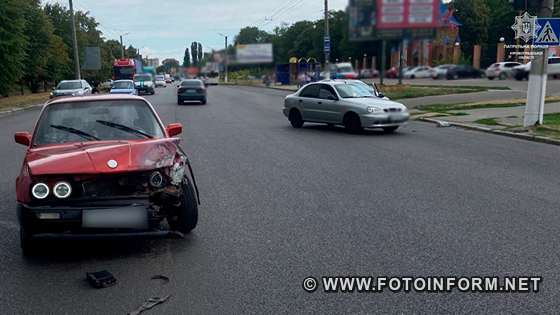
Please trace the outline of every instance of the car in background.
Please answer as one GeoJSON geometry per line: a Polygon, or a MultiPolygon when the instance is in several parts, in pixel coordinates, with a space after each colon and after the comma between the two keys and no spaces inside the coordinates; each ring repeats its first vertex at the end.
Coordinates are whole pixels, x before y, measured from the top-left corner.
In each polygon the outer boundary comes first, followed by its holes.
{"type": "Polygon", "coordinates": [[[355,72],[353,68],[351,63],[337,63],[332,65],[331,64],[330,73],[331,75],[331,79],[357,79],[359,74],[355,72]]]}
{"type": "Polygon", "coordinates": [[[205,85],[203,81],[198,79],[188,79],[181,82],[177,87],[177,101],[178,105],[182,105],[186,101],[198,101],[203,104],[207,104],[207,91],[205,85]]]}
{"type": "Polygon", "coordinates": [[[134,82],[133,80],[118,80],[113,82],[113,85],[109,93],[112,94],[120,94],[137,95],[138,93],[135,87],[134,82]]]}
{"type": "MultiPolygon", "coordinates": [[[[398,78],[399,74],[399,70],[397,66],[394,66],[392,67],[386,71],[385,76],[388,78],[394,78],[392,79],[398,78]]],[[[402,70],[403,74],[410,69],[412,68],[408,66],[403,66],[402,70]]]]}
{"type": "Polygon", "coordinates": [[[165,127],[150,103],[142,97],[127,95],[105,95],[77,98],[62,98],[48,102],[43,108],[33,133],[19,132],[14,135],[15,142],[28,147],[20,173],[16,180],[17,213],[20,229],[20,242],[24,255],[32,254],[37,247],[37,240],[43,239],[100,238],[128,236],[149,237],[173,236],[189,232],[196,227],[198,215],[198,200],[193,176],[187,156],[179,145],[180,139],[176,137],[182,132],[182,124],[170,124],[165,127]]]}
{"type": "MultiPolygon", "coordinates": [[[[560,76],[560,57],[552,56],[548,58],[547,74],[555,78],[560,76]]],[[[531,62],[517,66],[513,68],[512,73],[513,77],[517,80],[521,80],[528,79],[531,65],[531,62]]]]}
{"type": "Polygon", "coordinates": [[[155,78],[155,86],[158,87],[166,87],[165,75],[156,75],[155,78]]]}
{"type": "Polygon", "coordinates": [[[366,69],[361,69],[359,73],[359,78],[363,79],[376,78],[379,76],[379,71],[375,69],[365,68],[366,69]]]}
{"type": "Polygon", "coordinates": [[[93,89],[87,81],[83,80],[63,80],[54,88],[50,95],[50,98],[65,96],[81,96],[92,95],[93,89]]]}
{"type": "Polygon", "coordinates": [[[209,85],[218,85],[219,83],[219,73],[217,72],[211,72],[207,74],[207,79],[206,84],[209,85]]]}
{"type": "Polygon", "coordinates": [[[173,82],[173,80],[171,76],[169,74],[165,74],[164,76],[165,80],[165,82],[169,84],[173,82]]]}
{"type": "Polygon", "coordinates": [[[107,91],[111,89],[113,82],[113,80],[108,80],[99,84],[99,89],[105,91],[107,91]]]}
{"type": "Polygon", "coordinates": [[[448,69],[455,67],[455,65],[453,64],[442,64],[444,65],[439,65],[435,67],[432,68],[431,75],[432,79],[436,80],[445,78],[447,73],[448,69]]]}
{"type": "Polygon", "coordinates": [[[307,84],[295,93],[287,96],[284,101],[284,107],[283,112],[294,128],[301,128],[305,122],[325,123],[329,125],[343,125],[349,132],[354,133],[360,132],[365,128],[382,128],[385,132],[390,133],[396,130],[408,120],[410,116],[407,109],[403,104],[383,99],[382,95],[377,94],[371,87],[362,82],[358,83],[353,80],[327,80],[319,82],[307,84]]]}
{"type": "Polygon", "coordinates": [[[490,80],[494,80],[496,78],[502,80],[513,77],[513,68],[522,65],[517,62],[499,62],[493,64],[486,69],[485,73],[486,77],[490,80]]]}
{"type": "Polygon", "coordinates": [[[148,73],[143,73],[145,74],[138,74],[134,75],[134,79],[133,79],[135,87],[136,91],[137,89],[138,94],[149,94],[154,95],[155,93],[155,88],[154,83],[152,77],[152,75],[148,73]]]}
{"type": "Polygon", "coordinates": [[[485,74],[480,70],[475,68],[470,65],[466,65],[462,64],[461,65],[457,65],[454,67],[449,68],[446,73],[446,79],[451,80],[463,78],[480,78],[485,74]]]}
{"type": "Polygon", "coordinates": [[[421,78],[427,78],[431,77],[431,72],[432,68],[428,66],[418,66],[407,70],[406,72],[403,72],[403,77],[408,79],[421,78]]]}

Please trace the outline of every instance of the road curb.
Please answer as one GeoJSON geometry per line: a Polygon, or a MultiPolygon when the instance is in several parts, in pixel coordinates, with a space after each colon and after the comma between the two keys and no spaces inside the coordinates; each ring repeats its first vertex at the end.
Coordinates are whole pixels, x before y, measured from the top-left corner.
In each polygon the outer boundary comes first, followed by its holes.
{"type": "Polygon", "coordinates": [[[222,84],[225,86],[229,86],[227,85],[233,86],[237,86],[254,87],[259,88],[276,90],[281,91],[290,92],[294,92],[298,90],[299,89],[285,89],[272,86],[269,87],[260,85],[241,84],[237,83],[230,83],[228,84],[222,84]]]}
{"type": "Polygon", "coordinates": [[[560,145],[560,140],[557,140],[545,137],[522,134],[501,130],[495,130],[490,128],[482,127],[464,123],[453,122],[431,118],[418,118],[417,120],[428,122],[440,125],[442,121],[443,122],[449,124],[449,126],[459,127],[465,129],[473,130],[488,133],[515,138],[537,142],[555,145],[560,145]]]}
{"type": "Polygon", "coordinates": [[[7,110],[0,111],[0,116],[5,116],[14,113],[22,111],[30,110],[36,108],[36,107],[40,107],[44,105],[44,103],[39,104],[31,105],[20,107],[18,107],[7,110]]]}

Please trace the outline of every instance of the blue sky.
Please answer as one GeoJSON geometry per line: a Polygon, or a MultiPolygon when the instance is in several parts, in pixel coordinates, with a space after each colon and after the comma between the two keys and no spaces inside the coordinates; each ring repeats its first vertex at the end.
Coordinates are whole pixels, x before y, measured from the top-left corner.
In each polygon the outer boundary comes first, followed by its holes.
{"type": "MultiPolygon", "coordinates": [[[[232,39],[238,33],[239,29],[245,26],[258,26],[269,31],[283,23],[291,23],[301,20],[314,20],[322,18],[323,0],[150,0],[73,0],[75,9],[87,11],[101,24],[100,28],[107,38],[118,38],[119,34],[130,33],[124,37],[125,44],[132,44],[140,49],[144,56],[157,57],[161,59],[170,57],[181,60],[185,47],[193,41],[198,41],[202,43],[205,51],[220,49],[224,46],[224,40],[218,33],[226,34],[232,39]]],[[[334,10],[345,9],[349,0],[329,0],[329,7],[334,10]]],[[[43,4],[57,2],[68,5],[68,0],[43,0],[43,4]]]]}

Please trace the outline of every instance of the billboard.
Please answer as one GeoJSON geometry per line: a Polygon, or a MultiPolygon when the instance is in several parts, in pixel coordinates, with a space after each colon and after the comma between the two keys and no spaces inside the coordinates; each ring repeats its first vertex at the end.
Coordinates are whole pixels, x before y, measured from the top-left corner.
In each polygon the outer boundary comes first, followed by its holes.
{"type": "Polygon", "coordinates": [[[101,68],[101,56],[100,47],[85,47],[85,59],[82,65],[82,69],[85,70],[100,70],[101,68]]]}
{"type": "Polygon", "coordinates": [[[353,41],[358,41],[363,40],[365,41],[377,39],[376,24],[377,15],[376,4],[376,0],[350,0],[348,8],[349,22],[349,39],[353,41]]]}
{"type": "Polygon", "coordinates": [[[273,63],[273,46],[270,42],[265,44],[241,44],[237,45],[236,50],[236,59],[238,63],[245,64],[273,63]]]}
{"type": "Polygon", "coordinates": [[[439,12],[440,0],[377,0],[377,29],[411,29],[434,28],[439,26],[439,12]]]}

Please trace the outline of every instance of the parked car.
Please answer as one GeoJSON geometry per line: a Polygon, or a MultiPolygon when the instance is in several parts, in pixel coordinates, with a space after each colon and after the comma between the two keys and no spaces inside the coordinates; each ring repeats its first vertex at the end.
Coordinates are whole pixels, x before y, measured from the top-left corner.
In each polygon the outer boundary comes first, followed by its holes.
{"type": "Polygon", "coordinates": [[[155,86],[158,87],[166,87],[165,75],[156,75],[155,78],[155,86]]]}
{"type": "MultiPolygon", "coordinates": [[[[529,63],[517,66],[513,68],[512,73],[513,77],[517,80],[521,80],[528,79],[531,65],[531,62],[527,62],[529,63]]],[[[550,75],[556,78],[556,77],[560,76],[560,57],[553,56],[548,58],[548,62],[547,71],[548,75],[550,75]]]]}
{"type": "Polygon", "coordinates": [[[371,69],[367,68],[365,69],[361,69],[359,74],[359,78],[364,78],[366,79],[371,78],[375,78],[379,76],[379,71],[375,69],[371,69]]]}
{"type": "Polygon", "coordinates": [[[110,89],[110,94],[123,94],[136,95],[138,94],[136,89],[134,85],[134,81],[132,80],[118,80],[113,82],[113,85],[111,91],[110,89]]]}
{"type": "Polygon", "coordinates": [[[408,68],[406,72],[403,72],[403,77],[406,78],[410,79],[419,78],[427,78],[431,77],[432,71],[431,73],[432,68],[428,66],[418,66],[409,69],[408,68]]]}
{"type": "Polygon", "coordinates": [[[64,80],[59,83],[53,90],[50,95],[50,98],[65,96],[80,96],[91,95],[93,90],[89,83],[84,80],[64,80]]]}
{"type": "Polygon", "coordinates": [[[351,63],[337,63],[331,65],[330,73],[331,75],[331,79],[357,79],[359,74],[355,72],[353,68],[351,63]]]}
{"type": "Polygon", "coordinates": [[[134,75],[134,79],[133,80],[138,94],[149,94],[154,95],[155,93],[155,89],[151,74],[147,73],[143,73],[145,74],[138,74],[134,75]]]}
{"type": "Polygon", "coordinates": [[[20,241],[24,254],[33,253],[38,239],[69,238],[96,238],[126,236],[161,236],[187,233],[196,227],[198,214],[198,200],[189,162],[176,137],[182,132],[182,124],[171,124],[164,127],[151,104],[142,97],[128,95],[106,95],[78,98],[62,98],[47,103],[43,108],[33,133],[19,132],[15,134],[15,142],[28,147],[20,173],[16,180],[17,210],[20,228],[20,241]]]}
{"type": "Polygon", "coordinates": [[[456,66],[453,64],[442,64],[444,65],[439,65],[433,68],[432,67],[431,75],[432,79],[436,80],[445,78],[447,73],[447,70],[456,66]]]}
{"type": "MultiPolygon", "coordinates": [[[[394,66],[392,67],[386,71],[385,76],[388,78],[398,78],[399,74],[399,70],[398,67],[394,66]]],[[[404,66],[402,70],[403,74],[411,68],[412,67],[404,66]]]]}
{"type": "Polygon", "coordinates": [[[480,78],[482,77],[484,73],[480,70],[473,67],[469,65],[457,65],[454,67],[452,67],[448,69],[446,75],[446,79],[450,80],[454,79],[467,78],[480,78]]]}
{"type": "Polygon", "coordinates": [[[381,128],[388,133],[393,132],[409,119],[409,114],[407,109],[403,104],[383,99],[383,96],[376,93],[363,83],[359,84],[349,80],[331,80],[308,84],[293,94],[289,95],[285,98],[283,112],[294,128],[301,128],[305,122],[326,123],[330,125],[343,125],[350,132],[354,133],[359,132],[364,128],[381,128]]]}
{"type": "Polygon", "coordinates": [[[205,86],[202,80],[196,79],[188,79],[183,81],[178,85],[177,94],[177,101],[178,105],[182,105],[186,101],[198,101],[203,104],[207,104],[207,91],[205,86]]]}
{"type": "Polygon", "coordinates": [[[493,64],[487,68],[485,72],[486,76],[489,80],[493,80],[496,78],[502,80],[513,77],[513,68],[522,64],[515,62],[499,62],[493,64]]]}

